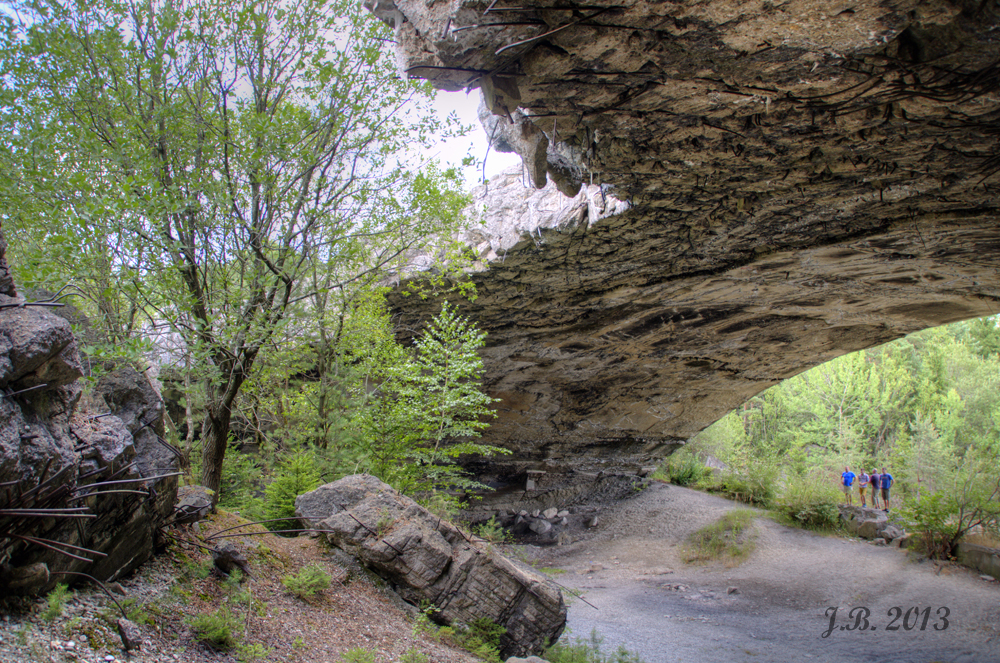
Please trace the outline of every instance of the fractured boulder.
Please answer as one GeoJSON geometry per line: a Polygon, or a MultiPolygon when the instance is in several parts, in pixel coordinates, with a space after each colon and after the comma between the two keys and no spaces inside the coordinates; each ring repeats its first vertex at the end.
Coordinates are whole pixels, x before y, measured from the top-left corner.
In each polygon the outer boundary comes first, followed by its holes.
{"type": "Polygon", "coordinates": [[[450,522],[441,519],[379,480],[368,475],[352,475],[297,497],[295,513],[312,527],[323,530],[330,543],[356,557],[369,568],[395,585],[398,593],[410,603],[431,602],[437,610],[435,618],[449,624],[467,624],[485,618],[505,628],[507,633],[501,637],[500,649],[503,656],[539,653],[562,633],[566,619],[566,609],[561,592],[552,582],[530,568],[503,556],[481,539],[467,535],[450,522]]]}
{"type": "MultiPolygon", "coordinates": [[[[82,389],[76,381],[82,372],[70,323],[55,314],[10,296],[15,290],[0,283],[0,484],[7,487],[0,495],[0,561],[0,593],[38,594],[66,577],[62,573],[85,573],[105,581],[132,571],[152,554],[156,529],[164,520],[161,503],[172,508],[177,478],[144,479],[152,474],[139,468],[155,469],[158,474],[171,474],[177,467],[176,459],[152,458],[146,449],[137,447],[132,436],[144,427],[113,416],[139,408],[160,413],[147,421],[149,429],[162,431],[162,404],[154,394],[138,405],[135,394],[109,389],[110,401],[122,406],[111,413],[84,413],[78,409],[82,389]]],[[[0,276],[6,276],[3,236],[0,228],[0,276]]]]}

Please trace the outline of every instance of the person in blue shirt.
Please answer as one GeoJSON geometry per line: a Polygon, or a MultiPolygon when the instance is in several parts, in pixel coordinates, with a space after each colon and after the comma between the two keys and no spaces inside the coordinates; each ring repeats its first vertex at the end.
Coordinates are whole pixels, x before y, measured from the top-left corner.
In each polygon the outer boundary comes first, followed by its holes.
{"type": "Polygon", "coordinates": [[[888,512],[889,508],[890,492],[890,488],[893,482],[893,478],[891,474],[890,475],[883,466],[880,478],[880,484],[882,500],[885,512],[888,512]]]}
{"type": "Polygon", "coordinates": [[[848,505],[852,505],[852,485],[856,475],[848,469],[850,468],[845,466],[845,470],[842,476],[842,488],[845,494],[848,505]]]}

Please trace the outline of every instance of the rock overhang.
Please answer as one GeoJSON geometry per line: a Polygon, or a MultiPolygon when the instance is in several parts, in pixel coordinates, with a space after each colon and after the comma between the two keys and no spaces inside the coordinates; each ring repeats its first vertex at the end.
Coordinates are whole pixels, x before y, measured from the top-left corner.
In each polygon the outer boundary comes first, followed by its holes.
{"type": "MultiPolygon", "coordinates": [[[[757,392],[835,356],[885,342],[922,328],[1000,311],[1000,210],[995,200],[1000,181],[1000,39],[997,2],[888,2],[863,7],[847,2],[603,2],[595,6],[552,2],[432,3],[400,0],[397,31],[404,70],[446,89],[481,86],[505,146],[518,150],[525,162],[524,182],[536,186],[551,178],[564,193],[580,192],[572,203],[562,203],[566,218],[525,228],[507,224],[503,251],[483,250],[489,268],[474,276],[480,297],[462,308],[489,332],[487,388],[502,401],[487,439],[513,448],[526,463],[572,457],[577,465],[614,459],[643,462],[645,456],[688,438],[757,392]]],[[[433,304],[395,301],[409,327],[432,313],[433,304]]],[[[490,183],[508,209],[521,178],[490,183]]]]}

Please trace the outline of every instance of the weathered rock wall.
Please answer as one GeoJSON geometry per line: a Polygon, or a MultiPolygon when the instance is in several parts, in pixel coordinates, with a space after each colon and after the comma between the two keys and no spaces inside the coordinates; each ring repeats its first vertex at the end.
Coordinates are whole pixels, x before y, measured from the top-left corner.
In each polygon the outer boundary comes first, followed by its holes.
{"type": "MultiPolygon", "coordinates": [[[[120,576],[135,568],[152,554],[156,527],[171,513],[176,491],[176,476],[144,482],[143,478],[176,472],[176,458],[163,456],[154,432],[162,432],[162,402],[143,375],[126,368],[104,379],[97,387],[108,408],[85,413],[78,407],[82,390],[76,380],[83,374],[70,324],[55,314],[7,294],[0,294],[0,591],[34,593],[67,579],[58,572],[81,572],[103,579],[120,576]],[[133,385],[133,393],[121,389],[117,381],[133,385]]],[[[0,273],[5,265],[5,248],[0,227],[0,273]]]]}
{"type": "MultiPolygon", "coordinates": [[[[568,462],[599,467],[607,461],[638,462],[690,437],[749,397],[820,362],[930,326],[1000,312],[1000,68],[999,2],[901,1],[864,5],[798,0],[779,5],[753,2],[608,2],[592,8],[544,1],[529,3],[400,0],[392,6],[403,70],[445,89],[481,87],[504,149],[516,149],[525,161],[524,183],[537,187],[551,178],[564,193],[594,182],[603,201],[611,190],[630,209],[604,218],[582,208],[522,236],[475,277],[480,298],[462,306],[489,334],[487,387],[503,402],[487,440],[514,448],[521,463],[568,462]]],[[[413,328],[433,312],[435,303],[394,299],[405,326],[413,328]]]]}

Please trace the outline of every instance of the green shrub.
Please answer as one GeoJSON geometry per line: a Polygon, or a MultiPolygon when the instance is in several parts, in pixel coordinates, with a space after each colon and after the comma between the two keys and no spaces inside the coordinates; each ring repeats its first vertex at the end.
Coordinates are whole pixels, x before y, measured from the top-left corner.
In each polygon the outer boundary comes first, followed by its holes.
{"type": "Polygon", "coordinates": [[[429,657],[418,650],[411,648],[400,657],[398,663],[429,663],[429,657]]]}
{"type": "Polygon", "coordinates": [[[741,474],[731,471],[723,473],[709,482],[703,481],[700,485],[707,490],[720,494],[730,499],[748,504],[769,508],[775,497],[774,478],[769,474],[741,474]]]}
{"type": "Polygon", "coordinates": [[[340,659],[345,663],[375,663],[376,659],[375,653],[362,648],[354,648],[344,653],[340,659]]]}
{"type": "Polygon", "coordinates": [[[628,651],[625,647],[620,645],[612,654],[606,655],[600,650],[604,639],[594,629],[590,635],[589,639],[576,638],[571,642],[558,642],[546,651],[545,658],[550,663],[645,663],[638,654],[628,651]]]}
{"type": "Polygon", "coordinates": [[[653,476],[658,479],[664,480],[679,486],[686,486],[693,485],[705,479],[711,475],[711,470],[704,465],[694,454],[682,451],[676,453],[669,458],[653,476]]]}
{"type": "Polygon", "coordinates": [[[689,537],[684,559],[688,563],[697,562],[722,561],[728,566],[734,566],[745,560],[754,551],[755,543],[752,529],[754,514],[747,510],[736,510],[728,513],[714,523],[698,530],[689,537]]]}
{"type": "Polygon", "coordinates": [[[295,596],[304,600],[310,598],[318,592],[328,588],[331,584],[331,577],[323,568],[316,564],[305,566],[297,575],[289,575],[282,578],[281,583],[295,596]]]}
{"type": "Polygon", "coordinates": [[[187,621],[194,631],[196,640],[214,649],[221,650],[229,650],[236,646],[239,632],[239,620],[226,606],[213,612],[196,615],[187,621]]]}
{"type": "Polygon", "coordinates": [[[48,622],[52,621],[61,616],[71,593],[66,584],[60,583],[51,590],[47,596],[47,606],[41,614],[42,619],[48,622]]]}
{"type": "Polygon", "coordinates": [[[486,541],[493,543],[503,543],[510,540],[510,534],[496,521],[495,517],[491,517],[489,520],[473,528],[475,534],[486,541]]]}
{"type": "Polygon", "coordinates": [[[827,484],[817,484],[816,482],[793,479],[786,489],[783,498],[776,504],[776,510],[785,516],[795,524],[809,528],[824,529],[833,529],[839,527],[839,510],[838,506],[841,493],[827,484]]]}
{"type": "Polygon", "coordinates": [[[237,660],[241,663],[252,663],[267,658],[274,649],[259,643],[253,643],[251,644],[240,644],[236,646],[237,654],[237,660]]]}
{"type": "Polygon", "coordinates": [[[438,627],[430,620],[430,614],[433,610],[432,606],[422,610],[414,625],[414,635],[427,635],[439,641],[444,641],[454,646],[465,650],[489,663],[502,663],[499,654],[500,638],[506,633],[506,629],[486,618],[478,619],[466,626],[458,625],[438,627]]]}
{"type": "Polygon", "coordinates": [[[915,533],[919,550],[931,558],[940,559],[947,559],[953,555],[955,542],[959,539],[957,518],[955,518],[953,501],[941,493],[925,493],[921,496],[908,500],[900,512],[908,530],[915,533]]]}
{"type": "Polygon", "coordinates": [[[322,484],[312,453],[301,452],[292,456],[279,466],[272,481],[266,488],[264,509],[267,519],[288,518],[284,520],[268,523],[267,527],[272,530],[298,529],[300,525],[295,516],[295,499],[300,495],[313,490],[322,484]]]}

